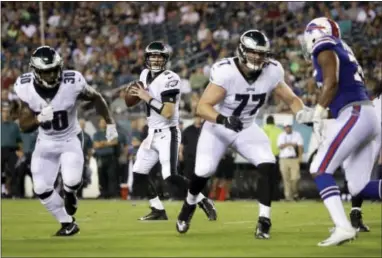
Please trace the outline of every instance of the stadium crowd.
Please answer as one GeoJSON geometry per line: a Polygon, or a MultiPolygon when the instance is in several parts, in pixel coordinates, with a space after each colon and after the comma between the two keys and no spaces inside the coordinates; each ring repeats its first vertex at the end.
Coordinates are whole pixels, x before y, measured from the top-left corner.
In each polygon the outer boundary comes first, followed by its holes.
{"type": "MultiPolygon", "coordinates": [[[[369,86],[382,81],[382,4],[377,2],[187,2],[43,2],[45,43],[55,48],[64,57],[64,64],[67,69],[75,69],[83,73],[89,84],[101,91],[108,101],[113,114],[129,136],[123,148],[136,149],[140,141],[133,142],[133,136],[143,133],[143,124],[138,126],[131,122],[131,116],[139,122],[144,110],[144,105],[128,110],[123,101],[123,93],[119,93],[118,88],[137,78],[144,67],[143,48],[152,40],[161,40],[168,45],[172,53],[169,69],[178,72],[182,79],[182,117],[192,118],[201,93],[208,82],[211,65],[217,60],[234,54],[241,33],[250,28],[256,28],[265,32],[271,40],[271,45],[275,58],[281,62],[285,70],[285,79],[296,94],[302,97],[306,105],[314,106],[317,101],[318,93],[312,76],[313,72],[302,56],[299,39],[306,23],[313,18],[323,16],[331,17],[339,23],[344,38],[353,49],[364,71],[369,86]]],[[[40,14],[38,2],[2,2],[1,33],[2,42],[1,59],[1,92],[2,110],[6,110],[16,97],[13,91],[13,84],[19,75],[29,70],[29,60],[32,50],[41,45],[40,14]]],[[[288,108],[276,98],[271,98],[265,113],[289,113],[288,108]]],[[[86,112],[86,105],[82,114],[87,120],[93,113],[86,112]]]]}

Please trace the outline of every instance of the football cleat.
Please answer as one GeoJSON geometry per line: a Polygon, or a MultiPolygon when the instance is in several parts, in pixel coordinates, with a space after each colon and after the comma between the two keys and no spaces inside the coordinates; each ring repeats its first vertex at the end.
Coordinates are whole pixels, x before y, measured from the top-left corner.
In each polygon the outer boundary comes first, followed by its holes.
{"type": "Polygon", "coordinates": [[[270,234],[271,222],[269,218],[263,217],[259,217],[255,233],[255,238],[260,239],[268,239],[270,238],[270,234]]]}
{"type": "Polygon", "coordinates": [[[80,230],[80,229],[76,223],[75,220],[74,216],[73,218],[73,221],[70,223],[61,223],[61,228],[56,232],[55,236],[71,236],[77,234],[80,230]]]}
{"type": "Polygon", "coordinates": [[[189,229],[191,220],[196,208],[196,205],[190,205],[185,201],[183,205],[180,213],[178,217],[178,219],[176,223],[176,228],[179,233],[186,233],[189,229]]]}
{"type": "Polygon", "coordinates": [[[78,200],[75,194],[76,193],[67,193],[66,191],[64,195],[65,209],[69,216],[70,214],[71,216],[75,214],[77,210],[77,204],[78,200]]]}
{"type": "Polygon", "coordinates": [[[357,234],[356,230],[353,228],[344,228],[336,227],[332,232],[331,236],[327,239],[323,241],[318,243],[318,246],[324,247],[327,246],[340,245],[346,242],[347,242],[351,241],[355,239],[357,234]]]}
{"type": "Polygon", "coordinates": [[[355,210],[357,209],[353,210],[352,210],[350,214],[350,218],[352,226],[359,232],[370,232],[370,230],[368,226],[363,223],[362,214],[363,213],[359,210],[355,210]]]}
{"type": "Polygon", "coordinates": [[[151,208],[151,212],[148,214],[138,219],[139,220],[143,221],[150,220],[168,220],[168,218],[165,210],[160,210],[153,207],[149,207],[151,208]]]}
{"type": "Polygon", "coordinates": [[[217,219],[217,214],[216,209],[212,200],[211,200],[207,198],[203,198],[198,204],[198,205],[204,212],[210,221],[216,221],[217,219]]]}

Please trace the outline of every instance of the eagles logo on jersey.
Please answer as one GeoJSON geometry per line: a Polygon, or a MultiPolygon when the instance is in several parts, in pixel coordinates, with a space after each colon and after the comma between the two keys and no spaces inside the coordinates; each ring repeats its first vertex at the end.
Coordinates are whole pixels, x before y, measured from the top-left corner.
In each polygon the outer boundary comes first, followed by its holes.
{"type": "Polygon", "coordinates": [[[157,41],[153,41],[155,42],[152,42],[146,47],[145,52],[145,64],[147,68],[151,71],[156,73],[165,70],[167,62],[168,62],[170,56],[168,48],[162,43],[157,41]]]}
{"type": "Polygon", "coordinates": [[[36,80],[38,86],[41,86],[47,88],[53,88],[57,87],[60,83],[62,78],[63,61],[60,55],[52,48],[48,46],[41,46],[34,51],[30,60],[30,66],[34,75],[34,79],[36,80]]]}

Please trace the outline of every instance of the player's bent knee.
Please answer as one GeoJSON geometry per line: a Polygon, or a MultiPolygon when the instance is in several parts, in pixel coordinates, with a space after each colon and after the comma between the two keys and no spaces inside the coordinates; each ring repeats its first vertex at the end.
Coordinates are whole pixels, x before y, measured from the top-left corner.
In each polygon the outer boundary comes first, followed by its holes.
{"type": "Polygon", "coordinates": [[[355,183],[353,182],[349,182],[347,183],[349,192],[352,196],[356,196],[357,195],[364,189],[367,184],[367,182],[359,182],[355,183]]]}
{"type": "Polygon", "coordinates": [[[71,192],[76,191],[81,187],[82,183],[82,179],[78,182],[73,184],[73,182],[69,182],[72,184],[70,184],[66,182],[64,182],[64,190],[68,192],[71,192]]]}
{"type": "Polygon", "coordinates": [[[52,186],[48,186],[47,184],[43,183],[34,182],[34,184],[33,189],[36,195],[39,196],[47,192],[53,191],[54,187],[52,186]]]}
{"type": "Polygon", "coordinates": [[[48,198],[52,195],[54,190],[50,190],[45,192],[39,193],[35,192],[36,196],[41,200],[44,200],[48,198]]]}

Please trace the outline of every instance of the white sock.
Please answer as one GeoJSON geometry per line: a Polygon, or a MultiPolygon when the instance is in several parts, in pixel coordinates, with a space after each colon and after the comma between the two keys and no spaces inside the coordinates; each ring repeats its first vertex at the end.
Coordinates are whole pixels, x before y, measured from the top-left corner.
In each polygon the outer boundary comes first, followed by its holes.
{"type": "Polygon", "coordinates": [[[51,196],[43,200],[40,199],[40,201],[53,216],[61,223],[69,223],[73,221],[73,218],[69,215],[67,213],[64,207],[64,202],[60,195],[54,190],[51,196]]]}
{"type": "Polygon", "coordinates": [[[348,228],[352,228],[352,227],[345,213],[343,205],[339,195],[335,195],[330,197],[329,197],[324,200],[324,203],[329,212],[332,219],[336,227],[348,228]]]}
{"type": "Polygon", "coordinates": [[[201,202],[205,197],[202,193],[199,193],[197,197],[196,198],[197,203],[201,202]]]}
{"type": "Polygon", "coordinates": [[[155,208],[159,210],[164,210],[164,207],[158,196],[154,198],[149,200],[150,204],[150,206],[155,208]]]}
{"type": "Polygon", "coordinates": [[[186,199],[187,203],[191,205],[196,205],[198,202],[198,196],[200,196],[200,194],[197,196],[193,195],[188,191],[186,199]]]}
{"type": "Polygon", "coordinates": [[[263,217],[270,218],[270,215],[271,207],[264,205],[260,203],[259,204],[259,217],[263,217]]]}

